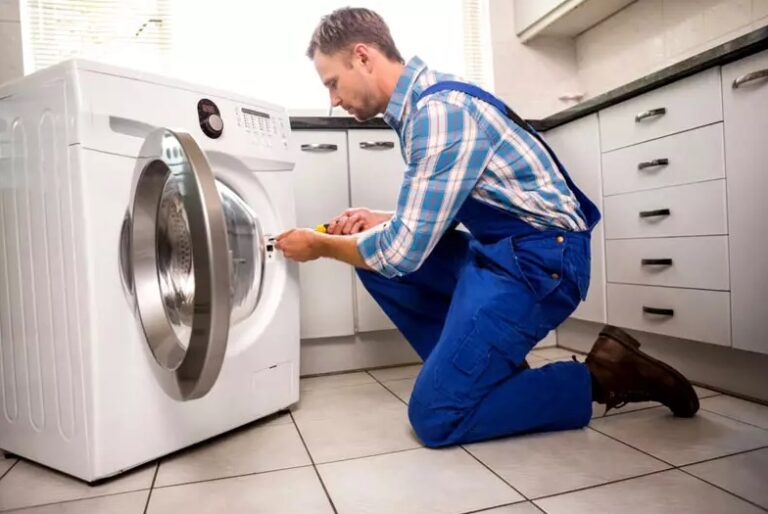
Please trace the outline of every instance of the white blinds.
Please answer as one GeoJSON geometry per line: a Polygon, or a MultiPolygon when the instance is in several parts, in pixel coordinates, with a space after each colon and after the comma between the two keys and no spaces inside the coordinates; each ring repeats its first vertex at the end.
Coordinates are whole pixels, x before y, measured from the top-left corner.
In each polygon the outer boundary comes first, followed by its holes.
{"type": "Polygon", "coordinates": [[[167,0],[26,0],[26,22],[28,26],[26,32],[30,40],[24,43],[29,45],[27,55],[31,57],[27,72],[31,72],[76,56],[95,59],[111,63],[132,66],[141,61],[159,62],[170,49],[171,19],[169,15],[169,4],[167,0]]]}

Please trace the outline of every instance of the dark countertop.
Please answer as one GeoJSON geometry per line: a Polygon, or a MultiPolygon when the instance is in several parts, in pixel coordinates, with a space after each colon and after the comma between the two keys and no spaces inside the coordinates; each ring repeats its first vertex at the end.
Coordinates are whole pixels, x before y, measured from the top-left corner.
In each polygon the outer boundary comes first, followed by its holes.
{"type": "MultiPolygon", "coordinates": [[[[540,120],[528,120],[536,130],[543,131],[551,129],[655,89],[715,66],[723,65],[768,48],[768,25],[680,62],[602,94],[540,120]]],[[[292,130],[313,129],[385,129],[390,127],[380,118],[359,122],[350,117],[291,117],[291,126],[292,130]]]]}

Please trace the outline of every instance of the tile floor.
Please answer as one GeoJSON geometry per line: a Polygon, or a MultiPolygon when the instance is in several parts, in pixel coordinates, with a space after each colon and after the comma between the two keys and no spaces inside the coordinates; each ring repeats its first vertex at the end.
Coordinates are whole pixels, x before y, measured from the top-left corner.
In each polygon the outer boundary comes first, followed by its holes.
{"type": "MultiPolygon", "coordinates": [[[[234,513],[442,514],[611,513],[768,513],[768,408],[697,387],[703,410],[693,420],[673,419],[666,409],[651,403],[632,405],[605,416],[597,405],[590,426],[584,430],[523,436],[440,450],[423,449],[408,426],[406,406],[419,366],[401,367],[302,379],[301,402],[288,413],[277,414],[94,487],[22,460],[0,457],[0,510],[43,514],[60,513],[109,514],[234,513]]],[[[535,368],[571,356],[562,349],[535,350],[528,360],[535,368]]]]}

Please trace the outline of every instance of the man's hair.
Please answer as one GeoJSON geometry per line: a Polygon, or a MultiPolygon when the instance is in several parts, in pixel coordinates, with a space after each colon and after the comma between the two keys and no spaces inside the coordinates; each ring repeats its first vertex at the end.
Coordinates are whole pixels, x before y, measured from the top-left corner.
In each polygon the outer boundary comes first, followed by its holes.
{"type": "Polygon", "coordinates": [[[326,55],[331,55],[341,50],[345,50],[358,43],[364,43],[374,46],[390,60],[405,63],[393,40],[389,29],[382,17],[375,12],[365,8],[356,8],[346,7],[334,11],[330,14],[323,17],[312,36],[306,55],[312,60],[317,50],[326,55]]]}

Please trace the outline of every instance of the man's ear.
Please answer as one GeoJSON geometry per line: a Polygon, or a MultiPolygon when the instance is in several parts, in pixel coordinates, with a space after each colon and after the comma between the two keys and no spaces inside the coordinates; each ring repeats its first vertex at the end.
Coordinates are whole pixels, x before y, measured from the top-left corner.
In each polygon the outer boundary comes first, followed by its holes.
{"type": "Polygon", "coordinates": [[[367,71],[371,71],[372,67],[372,48],[367,45],[363,43],[359,43],[354,46],[352,51],[354,58],[360,61],[360,62],[367,71]]]}

